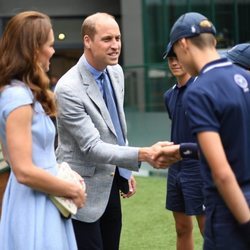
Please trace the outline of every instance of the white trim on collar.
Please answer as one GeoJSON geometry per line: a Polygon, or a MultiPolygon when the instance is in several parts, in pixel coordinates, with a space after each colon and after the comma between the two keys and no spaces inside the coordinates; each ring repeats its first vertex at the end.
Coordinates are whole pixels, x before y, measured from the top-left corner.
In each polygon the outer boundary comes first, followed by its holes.
{"type": "Polygon", "coordinates": [[[223,67],[232,65],[232,62],[221,62],[223,63],[218,63],[207,67],[207,69],[206,67],[202,73],[205,73],[215,68],[223,67]]]}

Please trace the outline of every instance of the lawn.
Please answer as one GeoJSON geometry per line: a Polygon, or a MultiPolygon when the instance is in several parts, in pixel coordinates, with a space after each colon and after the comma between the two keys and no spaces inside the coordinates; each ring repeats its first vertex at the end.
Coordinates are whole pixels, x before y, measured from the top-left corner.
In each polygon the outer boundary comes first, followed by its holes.
{"type": "MultiPolygon", "coordinates": [[[[163,177],[140,177],[136,177],[137,183],[137,192],[135,196],[128,199],[122,200],[123,218],[123,227],[120,246],[120,250],[176,250],[175,243],[176,239],[175,232],[174,221],[172,217],[172,213],[165,209],[166,183],[166,179],[163,177]]],[[[202,249],[202,239],[198,231],[196,221],[194,221],[194,227],[195,249],[199,250],[202,249]]]]}

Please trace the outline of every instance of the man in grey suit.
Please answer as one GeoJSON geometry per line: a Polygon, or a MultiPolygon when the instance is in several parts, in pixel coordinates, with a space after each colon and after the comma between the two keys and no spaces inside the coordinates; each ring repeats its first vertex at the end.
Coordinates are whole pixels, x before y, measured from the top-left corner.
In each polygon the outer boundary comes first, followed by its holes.
{"type": "Polygon", "coordinates": [[[165,143],[158,143],[150,147],[139,148],[127,146],[127,130],[123,107],[124,95],[124,77],[122,69],[118,63],[121,47],[121,36],[118,24],[113,17],[105,13],[96,13],[86,18],[82,25],[82,36],[84,47],[84,53],[76,65],[71,68],[58,82],[55,91],[58,107],[58,124],[59,144],[57,150],[58,162],[66,161],[84,178],[87,189],[87,200],[85,206],[79,210],[73,221],[78,249],[118,250],[121,228],[121,219],[120,188],[123,192],[123,197],[131,197],[136,191],[136,183],[131,173],[127,173],[127,177],[122,177],[122,169],[139,171],[140,161],[146,161],[158,168],[172,163],[175,159],[170,157],[168,162],[153,162],[152,158],[157,150],[165,143]],[[124,142],[120,143],[116,125],[113,119],[113,111],[109,110],[106,98],[108,98],[104,84],[109,84],[119,119],[119,124],[124,142]],[[102,76],[106,74],[104,83],[102,76]]]}

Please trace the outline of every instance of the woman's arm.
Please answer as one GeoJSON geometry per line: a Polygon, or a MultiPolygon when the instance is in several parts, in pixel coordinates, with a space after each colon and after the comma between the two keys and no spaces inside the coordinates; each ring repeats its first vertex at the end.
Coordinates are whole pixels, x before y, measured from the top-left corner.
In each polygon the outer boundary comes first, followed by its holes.
{"type": "Polygon", "coordinates": [[[7,119],[6,126],[6,130],[7,148],[9,160],[13,171],[18,181],[19,182],[37,190],[50,194],[70,198],[79,206],[82,206],[84,202],[84,193],[82,189],[75,184],[61,180],[42,169],[34,165],[32,161],[32,135],[31,131],[32,115],[33,111],[31,105],[25,105],[14,110],[10,113],[7,119]]]}

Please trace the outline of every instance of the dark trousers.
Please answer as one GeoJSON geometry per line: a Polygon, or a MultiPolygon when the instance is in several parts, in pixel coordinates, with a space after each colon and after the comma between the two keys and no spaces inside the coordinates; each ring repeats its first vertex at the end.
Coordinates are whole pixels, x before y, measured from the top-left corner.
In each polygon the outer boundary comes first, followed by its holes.
{"type": "Polygon", "coordinates": [[[73,225],[78,246],[78,250],[119,250],[119,244],[122,224],[121,205],[119,190],[117,186],[117,174],[116,174],[113,182],[111,191],[110,196],[107,207],[104,213],[100,219],[93,223],[87,223],[76,220],[73,220],[73,225]]]}

